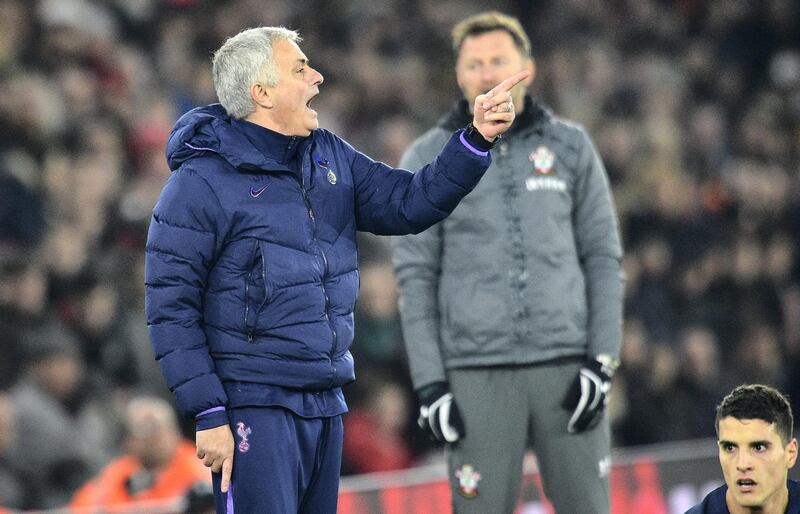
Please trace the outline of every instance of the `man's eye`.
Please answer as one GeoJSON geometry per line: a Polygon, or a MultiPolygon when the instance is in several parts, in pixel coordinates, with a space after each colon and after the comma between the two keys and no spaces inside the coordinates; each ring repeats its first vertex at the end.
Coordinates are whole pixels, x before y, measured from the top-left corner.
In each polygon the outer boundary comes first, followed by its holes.
{"type": "Polygon", "coordinates": [[[731,444],[725,444],[727,445],[723,445],[723,450],[728,453],[734,450],[735,448],[735,446],[731,444]]]}
{"type": "Polygon", "coordinates": [[[767,449],[767,445],[763,444],[756,444],[755,446],[754,444],[754,449],[759,452],[762,452],[766,450],[767,449]]]}

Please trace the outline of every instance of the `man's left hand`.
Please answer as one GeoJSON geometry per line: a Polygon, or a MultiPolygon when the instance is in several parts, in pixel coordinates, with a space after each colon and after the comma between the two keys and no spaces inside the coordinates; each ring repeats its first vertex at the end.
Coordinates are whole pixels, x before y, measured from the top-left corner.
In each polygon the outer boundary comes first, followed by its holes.
{"type": "Polygon", "coordinates": [[[492,142],[500,135],[507,131],[515,119],[515,110],[510,89],[530,75],[530,70],[523,70],[506,79],[486,93],[476,97],[474,104],[474,117],[472,123],[475,128],[487,141],[492,142]]]}
{"type": "Polygon", "coordinates": [[[608,399],[608,394],[611,387],[611,372],[605,369],[599,361],[594,359],[589,359],[579,371],[562,403],[562,407],[572,412],[567,427],[569,433],[579,433],[595,427],[601,419],[608,399]]]}

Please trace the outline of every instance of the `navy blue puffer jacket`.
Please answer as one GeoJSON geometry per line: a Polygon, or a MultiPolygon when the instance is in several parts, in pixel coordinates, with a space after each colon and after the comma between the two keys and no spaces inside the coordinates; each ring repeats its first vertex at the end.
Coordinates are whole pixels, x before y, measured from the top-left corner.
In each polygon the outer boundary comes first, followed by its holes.
{"type": "Polygon", "coordinates": [[[259,151],[232,125],[223,108],[217,104],[187,112],[175,125],[166,150],[172,172],[155,207],[148,234],[145,270],[147,319],[155,355],[184,415],[193,415],[213,407],[227,405],[232,383],[265,384],[312,391],[337,387],[354,380],[353,360],[349,350],[353,337],[353,313],[359,286],[357,263],[356,229],[381,234],[417,233],[446,217],[476,184],[491,162],[489,156],[466,147],[461,132],[456,132],[435,162],[414,175],[372,160],[324,129],[314,130],[301,158],[302,177],[259,151]]]}

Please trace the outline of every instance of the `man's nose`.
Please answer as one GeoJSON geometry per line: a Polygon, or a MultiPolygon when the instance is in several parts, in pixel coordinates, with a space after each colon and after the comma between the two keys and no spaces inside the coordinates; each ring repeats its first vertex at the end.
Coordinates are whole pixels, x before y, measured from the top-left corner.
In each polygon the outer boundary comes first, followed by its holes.
{"type": "Polygon", "coordinates": [[[742,470],[742,471],[750,469],[752,466],[752,460],[749,452],[742,451],[738,453],[736,465],[738,470],[742,470]]]}
{"type": "Polygon", "coordinates": [[[496,85],[497,80],[497,74],[492,66],[483,66],[481,72],[481,79],[484,85],[490,88],[496,85]]]}
{"type": "Polygon", "coordinates": [[[322,74],[317,70],[312,68],[313,73],[312,78],[313,82],[311,82],[315,85],[319,85],[323,83],[324,82],[324,78],[322,74]]]}

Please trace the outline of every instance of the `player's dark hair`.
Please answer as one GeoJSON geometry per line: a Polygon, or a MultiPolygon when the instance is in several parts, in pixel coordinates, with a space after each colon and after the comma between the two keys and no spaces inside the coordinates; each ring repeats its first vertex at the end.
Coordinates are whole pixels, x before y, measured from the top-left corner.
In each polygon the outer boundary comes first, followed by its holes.
{"type": "Polygon", "coordinates": [[[715,425],[718,435],[720,422],[723,418],[730,417],[737,419],[760,419],[770,424],[774,423],[783,443],[786,444],[791,440],[793,432],[793,417],[790,405],[786,397],[777,390],[768,386],[759,384],[739,385],[724,398],[716,410],[716,418],[715,425]]]}

